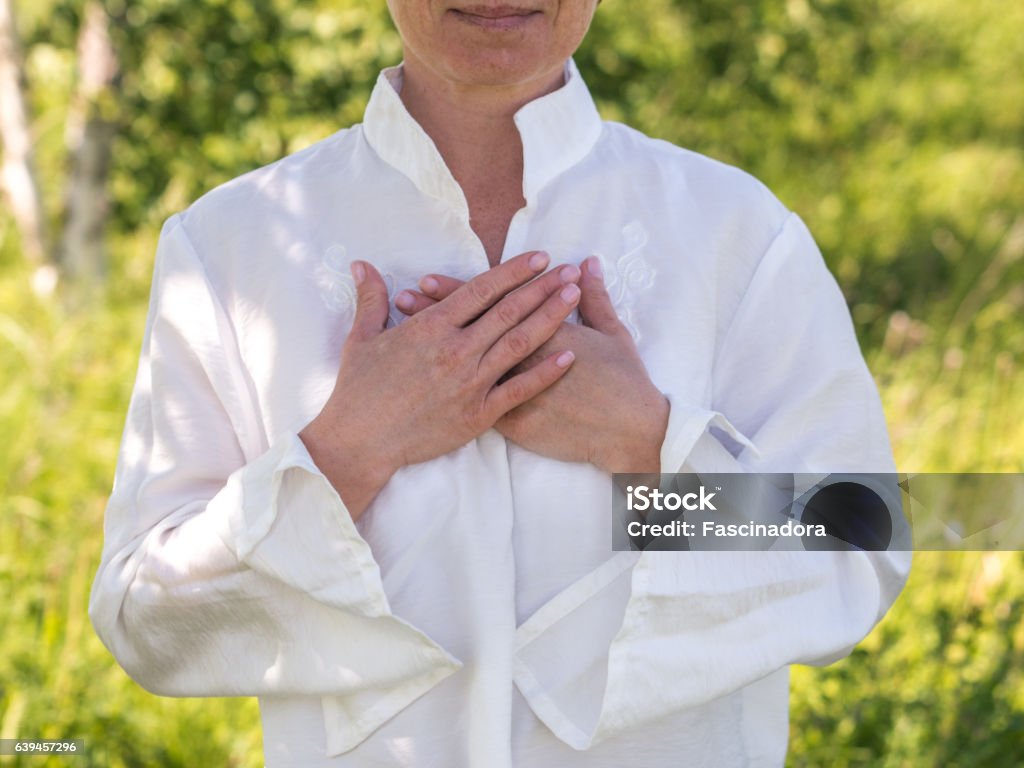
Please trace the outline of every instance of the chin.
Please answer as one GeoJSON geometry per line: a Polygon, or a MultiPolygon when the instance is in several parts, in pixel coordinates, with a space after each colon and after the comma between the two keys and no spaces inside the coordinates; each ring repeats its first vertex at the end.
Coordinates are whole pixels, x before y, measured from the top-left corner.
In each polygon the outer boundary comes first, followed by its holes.
{"type": "Polygon", "coordinates": [[[450,72],[459,81],[467,84],[501,86],[522,84],[538,78],[547,76],[549,72],[560,69],[563,60],[551,61],[550,56],[532,55],[532,52],[506,49],[493,49],[484,51],[472,51],[461,54],[449,55],[447,64],[450,72]]]}

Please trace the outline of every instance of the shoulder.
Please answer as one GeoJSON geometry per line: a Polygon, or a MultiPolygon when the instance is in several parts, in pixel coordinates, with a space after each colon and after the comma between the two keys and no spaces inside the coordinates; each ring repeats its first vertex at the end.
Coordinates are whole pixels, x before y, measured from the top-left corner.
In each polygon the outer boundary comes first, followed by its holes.
{"type": "Polygon", "coordinates": [[[360,124],[339,131],[303,149],[262,167],[255,169],[222,184],[205,193],[179,214],[183,227],[191,238],[204,239],[229,227],[260,226],[278,219],[297,204],[330,192],[330,187],[346,175],[358,155],[357,149],[363,140],[360,124]]]}
{"type": "Polygon", "coordinates": [[[764,258],[773,251],[781,256],[791,246],[806,253],[809,258],[818,253],[809,236],[799,239],[794,215],[762,181],[742,169],[664,140],[652,138],[630,127],[608,121],[593,154],[595,168],[608,175],[604,185],[618,184],[623,196],[634,210],[642,210],[651,228],[666,233],[658,256],[664,269],[687,274],[689,280],[701,273],[714,289],[723,324],[739,304],[764,258]]]}
{"type": "Polygon", "coordinates": [[[627,173],[672,196],[685,198],[687,204],[699,207],[712,218],[739,216],[761,223],[766,229],[777,232],[790,214],[789,210],[762,181],[740,168],[661,139],[653,138],[629,126],[613,121],[605,121],[602,138],[595,149],[599,161],[617,165],[627,173]]]}
{"type": "Polygon", "coordinates": [[[278,284],[287,274],[302,273],[303,245],[314,240],[332,222],[332,214],[345,196],[358,194],[361,175],[367,172],[361,125],[342,130],[304,149],[217,186],[168,220],[161,235],[161,246],[169,259],[180,252],[194,268],[202,270],[217,296],[229,307],[243,292],[253,296],[278,284]]]}

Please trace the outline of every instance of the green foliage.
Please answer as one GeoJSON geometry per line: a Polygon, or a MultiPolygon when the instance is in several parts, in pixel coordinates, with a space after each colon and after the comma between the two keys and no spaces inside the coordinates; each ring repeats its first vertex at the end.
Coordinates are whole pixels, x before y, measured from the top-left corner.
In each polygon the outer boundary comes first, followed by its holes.
{"type": "Polygon", "coordinates": [[[120,50],[124,51],[124,131],[118,149],[118,177],[130,186],[118,200],[122,222],[130,227],[147,221],[146,211],[169,187],[176,196],[169,203],[177,208],[213,186],[261,164],[265,164],[361,119],[363,106],[380,67],[400,59],[400,44],[382,5],[353,2],[283,2],[279,0],[220,0],[197,7],[194,3],[156,2],[126,4],[117,31],[120,50]]]}
{"type": "Polygon", "coordinates": [[[794,668],[790,760],[792,766],[1016,766],[1024,744],[1024,560],[1018,553],[921,553],[916,556],[915,569],[900,601],[874,633],[845,660],[825,670],[794,668]]]}
{"type": "MultiPolygon", "coordinates": [[[[1024,471],[1024,407],[1020,371],[1024,332],[1024,5],[993,0],[753,0],[605,0],[577,60],[606,116],[741,166],[762,179],[808,222],[846,293],[886,406],[899,465],[906,471],[1024,471]]],[[[253,701],[168,700],[150,696],[128,681],[92,633],[84,609],[100,551],[102,515],[138,353],[156,234],[161,220],[219,182],[280,157],[358,120],[378,69],[400,59],[400,47],[381,0],[206,0],[108,0],[123,69],[111,193],[111,278],[101,295],[38,297],[20,260],[12,222],[0,211],[0,369],[7,373],[0,397],[0,678],[0,736],[85,737],[93,753],[82,765],[127,766],[261,765],[257,710],[253,701]]],[[[794,669],[790,762],[794,765],[1011,765],[1024,750],[1024,561],[1018,554],[918,555],[910,586],[880,628],[849,658],[826,669],[794,669]]],[[[26,49],[41,178],[51,219],[58,221],[66,156],[62,129],[74,80],[75,42],[81,0],[22,0],[17,9],[26,49]]]]}
{"type": "MultiPolygon", "coordinates": [[[[899,308],[930,323],[949,324],[963,299],[992,260],[1024,206],[1024,33],[1024,5],[987,0],[970,4],[900,0],[798,0],[733,3],[647,0],[601,6],[591,35],[577,57],[605,114],[658,136],[738,165],[758,176],[807,221],[856,312],[861,338],[875,345],[881,341],[889,313],[899,308]]],[[[1024,309],[1024,262],[1016,252],[1000,284],[990,289],[984,301],[1024,309]]]]}

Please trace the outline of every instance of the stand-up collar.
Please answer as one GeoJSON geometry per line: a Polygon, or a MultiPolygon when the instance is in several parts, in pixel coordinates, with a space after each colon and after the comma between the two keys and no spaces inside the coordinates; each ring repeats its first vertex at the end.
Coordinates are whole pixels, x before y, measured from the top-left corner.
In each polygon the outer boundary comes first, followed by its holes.
{"type": "MultiPolygon", "coordinates": [[[[602,130],[602,122],[587,88],[572,59],[566,63],[564,85],[555,91],[530,102],[515,112],[514,119],[523,144],[524,158],[523,194],[528,204],[532,203],[541,189],[550,181],[577,163],[591,150],[602,130]]],[[[468,207],[463,192],[449,170],[431,138],[407,111],[399,95],[403,73],[401,65],[381,71],[365,112],[363,128],[367,141],[380,157],[405,175],[425,194],[445,201],[459,209],[468,219],[468,207]]]]}

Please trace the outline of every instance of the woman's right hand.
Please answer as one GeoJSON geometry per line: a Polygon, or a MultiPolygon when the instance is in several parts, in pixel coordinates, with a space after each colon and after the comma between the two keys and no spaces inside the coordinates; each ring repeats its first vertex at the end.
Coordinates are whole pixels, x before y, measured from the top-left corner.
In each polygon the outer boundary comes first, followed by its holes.
{"type": "Polygon", "coordinates": [[[357,288],[357,306],[352,328],[342,350],[341,363],[334,390],[318,416],[299,433],[314,461],[340,495],[354,520],[358,518],[397,469],[443,455],[469,442],[491,427],[501,416],[547,389],[564,374],[574,359],[570,350],[558,350],[528,370],[500,381],[503,376],[552,337],[579,300],[579,269],[569,264],[533,280],[548,265],[548,254],[528,251],[468,281],[448,297],[393,328],[385,329],[389,308],[386,285],[377,270],[366,262],[353,262],[352,272],[357,288]]]}

